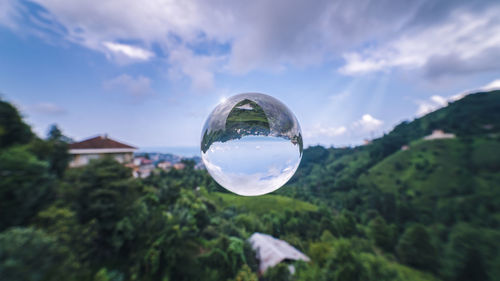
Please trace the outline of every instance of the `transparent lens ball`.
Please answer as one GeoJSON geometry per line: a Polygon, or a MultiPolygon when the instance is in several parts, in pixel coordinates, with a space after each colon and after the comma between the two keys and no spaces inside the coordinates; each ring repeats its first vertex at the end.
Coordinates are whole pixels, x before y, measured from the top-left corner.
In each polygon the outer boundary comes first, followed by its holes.
{"type": "Polygon", "coordinates": [[[250,196],[262,195],[276,190],[285,184],[294,174],[300,162],[302,156],[303,144],[300,126],[294,114],[280,101],[268,95],[256,93],[246,93],[233,96],[217,105],[206,121],[202,132],[201,149],[202,160],[211,176],[223,187],[239,195],[250,196]]]}

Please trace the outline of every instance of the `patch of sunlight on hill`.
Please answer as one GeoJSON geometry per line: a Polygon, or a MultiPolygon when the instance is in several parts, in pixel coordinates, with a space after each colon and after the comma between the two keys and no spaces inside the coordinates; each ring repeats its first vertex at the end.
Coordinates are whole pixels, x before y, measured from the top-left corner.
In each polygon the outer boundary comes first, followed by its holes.
{"type": "Polygon", "coordinates": [[[489,210],[495,210],[500,196],[500,189],[498,189],[500,161],[500,141],[493,137],[469,137],[467,138],[447,139],[428,141],[419,140],[410,144],[410,149],[403,151],[399,151],[386,158],[371,168],[358,179],[358,183],[361,188],[375,188],[385,193],[392,193],[399,208],[411,208],[424,220],[437,220],[451,224],[460,221],[472,221],[479,224],[492,225],[499,223],[498,216],[488,215],[489,210]]]}
{"type": "Polygon", "coordinates": [[[500,167],[500,141],[489,138],[472,138],[467,140],[461,139],[447,139],[428,141],[419,140],[410,144],[410,148],[405,151],[398,151],[374,166],[359,178],[358,183],[363,186],[375,186],[386,192],[405,194],[411,197],[423,193],[429,196],[447,196],[451,193],[456,194],[468,193],[470,188],[489,188],[493,182],[497,182],[500,178],[497,172],[500,167]]]}
{"type": "Polygon", "coordinates": [[[407,195],[411,197],[423,192],[429,196],[446,196],[451,189],[458,188],[471,180],[472,176],[467,169],[468,162],[470,157],[467,153],[467,148],[465,143],[457,139],[441,139],[443,140],[423,141],[421,140],[411,143],[409,149],[405,151],[399,151],[388,157],[371,168],[364,174],[359,179],[358,183],[363,186],[375,186],[386,192],[396,193],[397,192],[407,195]]]}
{"type": "Polygon", "coordinates": [[[226,193],[213,192],[209,194],[209,197],[221,207],[234,207],[242,211],[245,211],[257,214],[264,214],[273,211],[279,212],[281,213],[288,210],[291,211],[317,211],[318,207],[309,203],[288,197],[277,195],[269,195],[247,197],[226,193]]]}
{"type": "Polygon", "coordinates": [[[436,278],[434,275],[421,271],[399,264],[395,262],[391,262],[393,263],[390,263],[390,267],[396,270],[399,274],[399,276],[401,280],[410,281],[440,281],[441,279],[436,278]]]}

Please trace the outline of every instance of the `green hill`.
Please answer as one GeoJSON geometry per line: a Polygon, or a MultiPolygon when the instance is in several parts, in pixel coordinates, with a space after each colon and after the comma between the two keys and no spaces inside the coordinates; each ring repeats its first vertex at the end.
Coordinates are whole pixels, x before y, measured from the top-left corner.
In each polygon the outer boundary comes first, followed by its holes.
{"type": "MultiPolygon", "coordinates": [[[[211,198],[223,208],[232,206],[245,213],[263,215],[269,212],[287,211],[290,206],[300,206],[293,211],[312,210],[301,206],[304,200],[320,207],[317,212],[324,214],[317,229],[326,229],[336,237],[350,237],[358,235],[369,238],[389,261],[395,260],[393,270],[409,273],[402,279],[411,280],[410,276],[424,280],[438,277],[447,280],[460,280],[461,276],[484,276],[475,278],[480,281],[488,273],[491,281],[495,279],[495,264],[499,259],[497,242],[500,233],[500,90],[486,93],[471,94],[440,109],[410,122],[406,121],[397,126],[389,133],[375,140],[370,145],[348,148],[327,148],[316,146],[305,149],[301,165],[287,186],[278,191],[279,197],[243,198],[227,194],[212,193],[211,198]],[[422,140],[425,136],[438,129],[457,135],[454,139],[422,140]],[[335,215],[330,217],[326,210],[331,210],[335,215]],[[297,198],[302,201],[291,201],[289,197],[297,198]],[[402,150],[402,146],[409,146],[408,150],[402,150]],[[410,265],[411,269],[400,264],[410,265]]],[[[294,240],[286,223],[291,218],[285,218],[282,227],[273,226],[279,234],[301,246],[300,239],[294,240]]],[[[315,256],[315,243],[303,248],[307,254],[315,256]]],[[[321,242],[320,253],[332,245],[321,242]]],[[[365,242],[352,240],[353,246],[365,242]]],[[[308,229],[314,229],[311,222],[308,229]]],[[[360,252],[370,251],[366,248],[360,252]]]]}
{"type": "Polygon", "coordinates": [[[398,125],[388,134],[380,138],[373,141],[370,150],[372,158],[379,160],[398,150],[403,145],[419,139],[431,133],[436,129],[440,129],[455,134],[459,137],[465,138],[490,134],[496,134],[500,133],[500,91],[494,91],[481,93],[471,94],[459,100],[451,103],[447,106],[416,119],[411,122],[405,121],[398,125]]]}
{"type": "Polygon", "coordinates": [[[13,106],[0,100],[0,272],[1,280],[28,280],[35,276],[47,280],[293,280],[344,280],[498,280],[500,255],[500,91],[470,95],[428,115],[396,126],[394,130],[365,146],[350,148],[326,148],[319,146],[306,148],[299,169],[289,184],[272,195],[245,197],[224,193],[204,170],[195,170],[192,164],[181,170],[162,171],[144,179],[134,179],[129,169],[109,158],[98,159],[79,169],[67,168],[67,140],[55,125],[45,140],[35,137],[13,106]],[[256,255],[247,240],[255,232],[266,233],[286,241],[310,257],[309,263],[295,262],[296,273],[291,277],[286,263],[280,263],[259,277],[256,255]],[[426,141],[421,139],[436,129],[454,133],[457,138],[426,141]]]}
{"type": "Polygon", "coordinates": [[[317,206],[306,202],[288,197],[277,195],[267,195],[251,197],[245,197],[227,193],[213,192],[208,197],[217,203],[219,207],[223,208],[234,207],[243,212],[261,215],[274,211],[276,212],[293,211],[303,212],[306,211],[317,211],[317,206]]]}
{"type": "Polygon", "coordinates": [[[470,172],[463,169],[470,157],[466,157],[466,148],[464,143],[454,139],[442,139],[444,140],[424,141],[416,141],[407,151],[399,151],[389,156],[369,169],[359,178],[358,182],[360,186],[373,187],[377,187],[383,192],[400,193],[405,190],[407,196],[415,196],[417,192],[431,197],[436,196],[443,197],[448,195],[448,189],[464,185],[470,178],[470,172]]]}
{"type": "Polygon", "coordinates": [[[482,225],[500,225],[500,221],[493,216],[488,216],[486,209],[498,213],[500,204],[499,173],[500,161],[496,156],[500,155],[500,144],[499,140],[476,137],[471,139],[447,139],[427,141],[420,140],[411,144],[407,151],[399,151],[386,158],[369,169],[358,178],[358,185],[360,189],[376,188],[385,193],[393,193],[397,199],[406,202],[427,221],[438,221],[443,223],[450,224],[460,221],[470,221],[482,225]]]}
{"type": "MultiPolygon", "coordinates": [[[[389,156],[400,151],[402,146],[417,142],[425,136],[431,134],[433,130],[440,129],[457,135],[458,142],[449,142],[455,148],[446,148],[449,152],[443,151],[444,154],[452,153],[451,157],[452,162],[467,159],[468,165],[475,161],[481,163],[486,156],[491,167],[498,167],[496,154],[490,151],[495,148],[500,138],[500,91],[491,91],[493,92],[472,94],[411,122],[405,121],[398,125],[389,133],[375,140],[369,145],[351,148],[325,148],[318,146],[305,149],[302,162],[296,174],[289,183],[292,187],[288,194],[294,193],[309,199],[316,197],[323,197],[333,192],[350,190],[357,187],[360,176],[389,156]],[[462,150],[470,150],[471,146],[475,148],[473,157],[462,150]],[[466,156],[458,156],[453,153],[466,154],[466,156]],[[302,189],[305,185],[309,189],[302,189]],[[452,157],[461,157],[458,160],[452,157]]],[[[433,158],[426,153],[420,152],[423,163],[419,166],[424,165],[433,158]]],[[[448,161],[441,157],[439,161],[448,161]]]]}
{"type": "Polygon", "coordinates": [[[316,146],[305,149],[302,163],[294,177],[280,193],[328,206],[342,213],[351,212],[356,221],[368,236],[372,235],[373,242],[387,253],[393,253],[399,262],[433,273],[446,280],[496,280],[499,257],[500,218],[500,90],[486,93],[471,94],[440,109],[410,122],[406,121],[398,125],[389,133],[373,141],[368,145],[351,148],[327,148],[316,146]],[[457,135],[451,139],[424,140],[423,137],[438,129],[457,135]]]}

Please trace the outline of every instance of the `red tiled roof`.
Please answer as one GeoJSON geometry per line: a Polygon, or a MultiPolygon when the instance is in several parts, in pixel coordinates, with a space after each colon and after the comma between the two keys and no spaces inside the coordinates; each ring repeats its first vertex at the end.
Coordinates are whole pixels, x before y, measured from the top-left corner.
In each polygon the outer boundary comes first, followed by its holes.
{"type": "Polygon", "coordinates": [[[117,141],[111,139],[106,136],[98,136],[79,142],[71,143],[69,146],[70,149],[104,149],[119,148],[128,149],[136,149],[138,148],[125,144],[121,143],[117,141]]]}

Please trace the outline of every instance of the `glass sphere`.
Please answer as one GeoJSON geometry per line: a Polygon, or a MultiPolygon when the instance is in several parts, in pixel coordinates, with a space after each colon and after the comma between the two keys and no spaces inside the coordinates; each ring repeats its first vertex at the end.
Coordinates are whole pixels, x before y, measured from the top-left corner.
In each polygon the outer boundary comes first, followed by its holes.
{"type": "Polygon", "coordinates": [[[253,196],[262,195],[276,190],[285,184],[294,174],[301,160],[303,148],[301,129],[295,116],[285,105],[278,100],[268,95],[256,93],[245,93],[230,97],[218,104],[208,117],[202,130],[201,143],[201,153],[203,162],[206,168],[215,181],[228,190],[237,194],[247,196],[253,196]]]}

